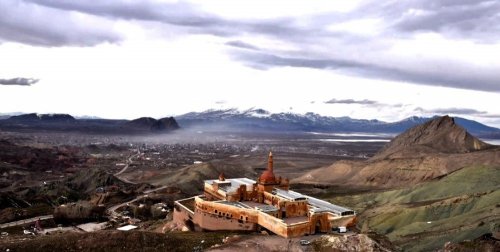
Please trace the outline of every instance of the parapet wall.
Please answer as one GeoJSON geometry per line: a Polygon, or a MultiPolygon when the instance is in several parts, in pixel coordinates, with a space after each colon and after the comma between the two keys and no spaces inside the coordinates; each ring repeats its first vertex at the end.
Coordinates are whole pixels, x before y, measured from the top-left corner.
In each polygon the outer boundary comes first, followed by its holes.
{"type": "Polygon", "coordinates": [[[303,212],[308,208],[303,201],[288,201],[274,197],[270,194],[266,193],[266,198],[276,205],[280,209],[285,210],[287,215],[284,219],[280,216],[276,217],[265,212],[260,211],[256,209],[243,207],[238,206],[239,202],[216,202],[207,200],[203,196],[199,196],[175,202],[174,219],[175,222],[186,226],[192,230],[229,230],[256,231],[260,226],[278,235],[285,237],[298,237],[309,234],[314,234],[318,232],[326,233],[331,231],[333,227],[347,226],[351,226],[355,224],[355,216],[339,216],[325,212],[315,213],[303,212]]]}
{"type": "Polygon", "coordinates": [[[174,204],[173,220],[176,224],[188,227],[189,229],[194,231],[196,230],[194,220],[194,212],[193,212],[188,208],[178,201],[177,200],[174,204]]]}

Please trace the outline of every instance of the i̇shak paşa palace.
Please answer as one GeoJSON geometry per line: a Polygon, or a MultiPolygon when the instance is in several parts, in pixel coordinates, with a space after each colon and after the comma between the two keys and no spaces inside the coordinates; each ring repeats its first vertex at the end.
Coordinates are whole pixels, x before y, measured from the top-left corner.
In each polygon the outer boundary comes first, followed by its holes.
{"type": "Polygon", "coordinates": [[[275,177],[273,170],[273,156],[270,152],[267,168],[256,181],[246,178],[238,178],[226,179],[222,173],[218,179],[204,181],[204,194],[175,202],[174,221],[193,230],[233,230],[250,231],[267,230],[284,237],[297,237],[310,234],[321,233],[327,233],[339,227],[347,227],[355,225],[356,213],[352,210],[318,199],[289,190],[289,180],[275,177]]]}

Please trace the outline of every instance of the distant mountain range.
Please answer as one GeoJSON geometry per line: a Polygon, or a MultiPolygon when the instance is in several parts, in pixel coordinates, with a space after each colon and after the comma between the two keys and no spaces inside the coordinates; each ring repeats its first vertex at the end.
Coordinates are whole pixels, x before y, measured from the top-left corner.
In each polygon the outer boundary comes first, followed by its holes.
{"type": "Polygon", "coordinates": [[[55,131],[64,132],[68,131],[85,133],[108,134],[138,134],[161,133],[179,129],[179,126],[173,117],[168,117],[157,120],[153,118],[144,117],[129,121],[129,120],[90,119],[79,119],[67,114],[40,114],[32,113],[10,116],[7,118],[0,118],[0,129],[18,131],[55,131]]]}
{"type": "MultiPolygon", "coordinates": [[[[395,122],[386,122],[378,120],[355,119],[348,117],[330,117],[312,113],[301,114],[287,113],[271,113],[262,109],[253,109],[241,111],[236,109],[228,109],[224,110],[209,110],[202,112],[192,112],[175,117],[169,117],[158,119],[144,117],[133,120],[114,120],[91,117],[78,118],[65,114],[20,114],[11,116],[3,114],[0,118],[0,129],[19,130],[30,130],[75,131],[91,133],[115,133],[119,134],[138,133],[157,133],[166,132],[180,128],[195,130],[218,132],[281,132],[285,133],[300,132],[335,133],[361,133],[388,134],[395,135],[415,126],[426,122],[437,117],[411,117],[395,122]]],[[[500,138],[500,129],[488,126],[475,121],[455,116],[454,121],[473,135],[483,138],[500,138]]]]}
{"type": "MultiPolygon", "coordinates": [[[[323,116],[313,113],[300,114],[288,113],[270,113],[262,109],[254,109],[242,111],[235,109],[228,109],[224,110],[209,110],[202,112],[193,112],[178,116],[176,118],[179,124],[184,128],[200,128],[204,130],[225,131],[233,130],[234,131],[287,131],[351,133],[357,132],[370,133],[386,133],[397,134],[417,125],[427,122],[435,117],[428,118],[422,117],[410,117],[397,122],[386,122],[377,120],[354,119],[347,117],[333,117],[323,116]]],[[[474,135],[482,137],[500,137],[500,129],[488,126],[475,121],[459,117],[455,117],[456,123],[464,128],[469,132],[474,135]]]]}

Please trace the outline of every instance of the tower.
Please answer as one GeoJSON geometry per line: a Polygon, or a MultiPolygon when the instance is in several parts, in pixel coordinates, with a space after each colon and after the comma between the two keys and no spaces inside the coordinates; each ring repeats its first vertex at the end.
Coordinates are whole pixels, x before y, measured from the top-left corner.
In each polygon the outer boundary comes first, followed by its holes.
{"type": "Polygon", "coordinates": [[[268,163],[267,170],[271,170],[269,171],[273,172],[273,156],[271,150],[269,153],[268,159],[268,163]]]}
{"type": "Polygon", "coordinates": [[[268,164],[267,168],[258,179],[258,187],[260,192],[264,191],[271,192],[273,188],[277,185],[279,185],[279,181],[276,178],[273,171],[273,157],[272,152],[270,152],[268,158],[268,164]]]}

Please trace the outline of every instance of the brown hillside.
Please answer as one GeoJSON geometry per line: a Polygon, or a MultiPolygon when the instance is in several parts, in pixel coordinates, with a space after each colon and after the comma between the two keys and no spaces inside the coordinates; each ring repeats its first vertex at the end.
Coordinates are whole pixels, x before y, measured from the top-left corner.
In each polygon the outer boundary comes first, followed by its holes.
{"type": "Polygon", "coordinates": [[[398,136],[372,158],[366,161],[359,162],[353,161],[339,161],[327,167],[323,167],[312,171],[292,181],[292,183],[337,184],[344,184],[360,186],[370,186],[388,188],[412,185],[446,175],[467,166],[474,165],[500,165],[500,151],[498,147],[487,144],[474,137],[455,123],[452,118],[444,116],[415,127],[398,136]]]}
{"type": "Polygon", "coordinates": [[[448,153],[466,153],[491,148],[492,146],[483,142],[471,135],[463,128],[455,123],[454,119],[448,116],[443,116],[412,128],[396,137],[377,154],[372,159],[379,159],[391,157],[396,158],[400,158],[420,156],[427,154],[448,153]]]}

